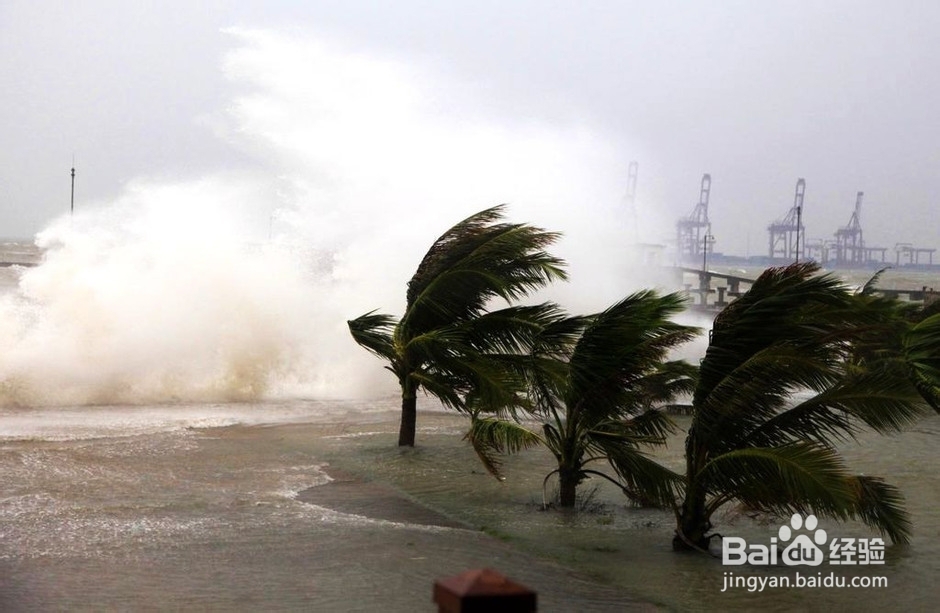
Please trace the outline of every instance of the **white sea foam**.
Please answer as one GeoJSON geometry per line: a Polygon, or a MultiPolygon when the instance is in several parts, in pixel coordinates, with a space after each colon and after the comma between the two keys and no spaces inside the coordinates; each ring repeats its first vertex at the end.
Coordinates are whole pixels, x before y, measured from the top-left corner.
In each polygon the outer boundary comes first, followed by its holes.
{"type": "Polygon", "coordinates": [[[229,29],[234,48],[224,57],[223,70],[238,92],[225,110],[203,122],[254,160],[253,167],[188,179],[142,178],[129,184],[115,201],[80,208],[73,218],[60,218],[36,238],[46,254],[40,266],[23,273],[20,283],[0,299],[0,405],[38,405],[250,400],[271,396],[366,397],[393,392],[394,381],[374,358],[351,342],[345,320],[373,309],[400,314],[406,281],[429,244],[450,224],[485,207],[509,201],[511,219],[532,222],[567,234],[556,251],[570,261],[574,282],[548,293],[574,311],[603,308],[632,288],[622,259],[625,223],[620,201],[628,161],[584,123],[573,120],[551,127],[520,110],[519,118],[488,117],[476,110],[486,93],[422,67],[368,56],[304,35],[229,29]]]}

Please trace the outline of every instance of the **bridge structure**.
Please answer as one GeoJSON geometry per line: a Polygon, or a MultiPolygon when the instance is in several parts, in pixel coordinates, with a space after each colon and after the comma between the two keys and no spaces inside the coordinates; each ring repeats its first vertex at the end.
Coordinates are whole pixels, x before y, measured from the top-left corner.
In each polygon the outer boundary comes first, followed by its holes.
{"type": "Polygon", "coordinates": [[[898,243],[895,245],[896,261],[896,265],[901,266],[920,266],[925,264],[929,266],[933,266],[933,255],[937,250],[933,248],[920,248],[914,247],[909,243],[898,243]],[[921,255],[927,255],[928,262],[922,262],[921,255]]]}
{"type": "MultiPolygon", "coordinates": [[[[674,277],[684,293],[690,298],[692,310],[716,314],[748,290],[756,279],[736,275],[686,267],[672,267],[674,277]]],[[[875,288],[876,293],[908,302],[921,302],[927,305],[940,301],[940,291],[924,286],[918,289],[891,289],[875,288]]]]}
{"type": "Polygon", "coordinates": [[[755,280],[751,278],[693,268],[677,266],[672,268],[677,283],[691,300],[691,307],[695,310],[717,312],[748,290],[755,280]]]}

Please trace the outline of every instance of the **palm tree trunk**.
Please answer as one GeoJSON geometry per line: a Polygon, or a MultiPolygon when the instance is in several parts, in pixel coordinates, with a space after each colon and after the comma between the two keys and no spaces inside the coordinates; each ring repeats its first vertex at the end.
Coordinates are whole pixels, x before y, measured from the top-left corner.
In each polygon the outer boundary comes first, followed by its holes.
{"type": "Polygon", "coordinates": [[[409,446],[414,447],[415,443],[416,423],[416,390],[409,387],[403,390],[401,417],[398,446],[409,446]]]}
{"type": "Polygon", "coordinates": [[[565,508],[573,508],[576,503],[576,494],[578,483],[578,471],[563,467],[559,469],[559,506],[565,508]]]}
{"type": "Polygon", "coordinates": [[[706,497],[704,491],[693,490],[688,492],[683,504],[676,535],[673,540],[673,547],[675,551],[707,550],[709,542],[706,535],[711,528],[711,523],[706,513],[706,497]]]}

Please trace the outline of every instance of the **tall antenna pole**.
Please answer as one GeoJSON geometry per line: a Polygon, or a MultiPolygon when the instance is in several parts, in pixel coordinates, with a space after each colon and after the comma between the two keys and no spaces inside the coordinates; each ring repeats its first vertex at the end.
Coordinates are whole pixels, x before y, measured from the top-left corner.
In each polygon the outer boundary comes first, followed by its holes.
{"type": "Polygon", "coordinates": [[[800,239],[801,219],[802,205],[797,207],[797,219],[796,240],[796,244],[795,263],[799,264],[800,256],[800,239]]]}
{"type": "Polygon", "coordinates": [[[710,233],[711,229],[710,222],[706,228],[705,234],[703,238],[703,243],[702,247],[703,255],[703,273],[707,273],[707,255],[708,243],[715,239],[710,233]]]}
{"type": "Polygon", "coordinates": [[[70,216],[74,216],[74,202],[75,180],[74,155],[73,157],[73,164],[71,170],[71,191],[70,212],[70,216]]]}
{"type": "Polygon", "coordinates": [[[798,264],[800,260],[801,250],[802,218],[802,210],[804,201],[805,189],[805,179],[799,178],[796,185],[794,200],[794,207],[796,210],[796,242],[794,251],[795,261],[798,264]]]}

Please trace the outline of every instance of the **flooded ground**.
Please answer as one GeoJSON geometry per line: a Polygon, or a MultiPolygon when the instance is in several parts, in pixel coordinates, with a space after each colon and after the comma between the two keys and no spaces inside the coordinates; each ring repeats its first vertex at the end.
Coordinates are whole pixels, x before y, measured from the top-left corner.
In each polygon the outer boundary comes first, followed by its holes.
{"type": "MultiPolygon", "coordinates": [[[[846,453],[854,468],[885,476],[905,491],[915,524],[915,539],[908,547],[889,547],[887,564],[872,573],[889,577],[887,589],[795,589],[751,593],[743,589],[722,592],[724,570],[719,561],[670,551],[671,517],[665,512],[629,508],[612,488],[587,486],[589,499],[577,514],[541,510],[541,480],[551,466],[548,452],[534,449],[506,462],[507,480],[500,483],[485,473],[462,438],[464,419],[431,409],[421,413],[417,448],[397,449],[394,399],[375,402],[294,401],[264,404],[0,410],[0,604],[4,610],[205,610],[430,611],[433,580],[476,567],[492,567],[537,590],[543,610],[751,610],[896,609],[927,610],[937,593],[940,487],[933,475],[933,456],[940,420],[931,418],[915,430],[893,438],[870,437],[846,453]]],[[[779,526],[726,516],[720,532],[764,539],[779,526]]],[[[830,534],[871,536],[862,526],[828,524],[830,534]]],[[[674,463],[680,454],[678,440],[662,460],[674,463]]]]}

